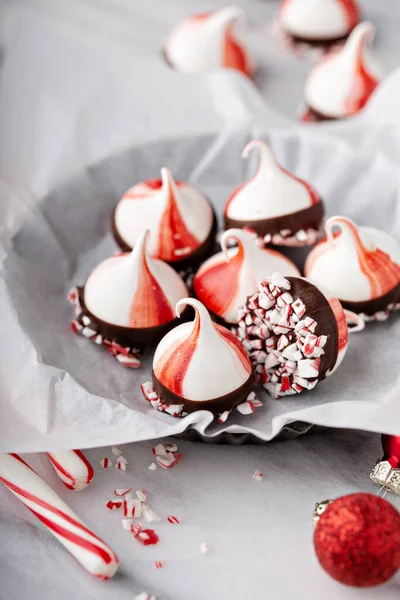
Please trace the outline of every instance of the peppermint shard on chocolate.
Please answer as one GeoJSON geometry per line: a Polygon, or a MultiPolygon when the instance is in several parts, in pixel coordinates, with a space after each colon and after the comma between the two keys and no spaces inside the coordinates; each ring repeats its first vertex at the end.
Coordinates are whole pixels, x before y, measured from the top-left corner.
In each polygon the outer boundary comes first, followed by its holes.
{"type": "Polygon", "coordinates": [[[171,67],[179,71],[187,73],[199,73],[210,72],[223,67],[237,70],[250,77],[254,70],[253,62],[243,40],[239,39],[235,26],[238,20],[244,20],[244,11],[238,7],[230,6],[213,13],[200,14],[188,17],[178,24],[171,32],[164,46],[164,57],[171,67]]]}
{"type": "Polygon", "coordinates": [[[245,148],[242,155],[246,159],[254,148],[258,148],[260,156],[258,169],[255,175],[249,180],[240,185],[232,194],[225,206],[224,216],[226,228],[247,228],[255,232],[264,243],[276,246],[289,246],[296,247],[313,245],[319,237],[324,214],[324,209],[322,201],[317,191],[308,183],[290,173],[278,164],[270,148],[263,142],[259,140],[252,140],[245,148]]]}
{"type": "Polygon", "coordinates": [[[359,23],[360,15],[356,0],[281,0],[279,11],[279,22],[284,33],[295,43],[304,43],[319,46],[326,46],[346,39],[352,30],[359,23]]]}
{"type": "Polygon", "coordinates": [[[140,365],[139,354],[147,345],[160,338],[175,324],[176,318],[174,308],[177,302],[188,295],[188,290],[179,275],[167,264],[160,260],[150,258],[148,254],[149,232],[145,231],[139,237],[132,253],[123,253],[107,259],[92,271],[83,287],[72,290],[68,299],[74,304],[75,319],[72,323],[72,329],[97,344],[106,346],[122,365],[128,367],[136,367],[140,365]]]}
{"type": "Polygon", "coordinates": [[[174,180],[168,169],[162,167],[160,180],[149,180],[135,185],[126,192],[117,204],[113,217],[112,229],[116,241],[123,251],[127,252],[133,249],[144,229],[149,229],[151,233],[148,249],[150,256],[160,259],[168,263],[178,271],[194,264],[199,263],[212,253],[216,227],[216,218],[210,203],[204,195],[190,185],[174,180]]]}
{"type": "Polygon", "coordinates": [[[326,120],[346,118],[358,113],[367,103],[383,77],[383,70],[377,63],[371,53],[371,44],[374,37],[375,29],[370,22],[361,22],[352,32],[345,44],[341,47],[330,52],[313,68],[306,81],[304,91],[304,99],[309,111],[303,116],[303,120],[326,120]]]}
{"type": "Polygon", "coordinates": [[[306,279],[295,277],[284,277],[277,272],[258,283],[258,292],[248,298],[240,313],[237,335],[246,349],[252,363],[256,378],[273,397],[277,398],[311,390],[322,380],[331,375],[340,365],[346,352],[348,341],[348,329],[345,315],[339,301],[326,290],[315,285],[306,279]]]}
{"type": "Polygon", "coordinates": [[[366,321],[373,320],[384,321],[393,312],[400,309],[400,244],[384,231],[369,227],[358,227],[349,219],[338,215],[329,219],[325,226],[326,236],[310,253],[305,264],[305,275],[317,283],[329,287],[344,307],[360,315],[366,321]]]}
{"type": "MultiPolygon", "coordinates": [[[[252,369],[250,361],[241,343],[230,331],[212,321],[208,312],[202,303],[195,299],[186,298],[177,302],[176,311],[178,316],[187,305],[194,307],[195,313],[194,321],[182,324],[170,331],[161,341],[156,350],[153,363],[153,379],[154,391],[149,400],[158,399],[171,414],[178,415],[183,410],[187,412],[206,409],[216,414],[222,414],[254,398],[252,369]]],[[[143,392],[147,398],[145,388],[143,392]]]]}
{"type": "Polygon", "coordinates": [[[257,291],[257,283],[264,277],[278,271],[285,275],[300,276],[298,269],[289,259],[275,250],[264,248],[260,248],[254,235],[245,230],[237,229],[231,229],[224,232],[221,238],[222,251],[213,256],[202,265],[196,274],[193,281],[193,290],[195,295],[206,307],[212,314],[227,324],[236,324],[238,320],[239,307],[245,302],[246,298],[257,291]],[[236,242],[238,246],[232,247],[227,245],[231,242],[236,242]]]}

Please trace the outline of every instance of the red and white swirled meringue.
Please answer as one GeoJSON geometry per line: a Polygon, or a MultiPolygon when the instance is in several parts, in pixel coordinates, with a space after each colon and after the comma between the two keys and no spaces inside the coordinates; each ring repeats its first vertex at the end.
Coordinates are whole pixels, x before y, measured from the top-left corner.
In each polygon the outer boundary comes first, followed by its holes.
{"type": "Polygon", "coordinates": [[[348,328],[344,311],[339,301],[333,297],[331,292],[304,278],[292,277],[284,278],[279,272],[259,282],[258,291],[252,296],[248,298],[241,310],[237,333],[248,353],[252,363],[257,381],[263,384],[269,393],[276,398],[299,393],[305,390],[311,390],[323,379],[329,376],[340,366],[346,353],[348,342],[348,328]]]}
{"type": "Polygon", "coordinates": [[[224,212],[226,229],[247,227],[255,231],[266,243],[278,246],[301,246],[313,244],[318,238],[324,212],[323,204],[317,191],[308,183],[290,173],[278,164],[270,148],[263,142],[259,140],[253,140],[244,148],[243,157],[247,158],[254,148],[258,148],[260,155],[259,167],[253,178],[238,187],[226,203],[224,212]]]}
{"type": "Polygon", "coordinates": [[[165,44],[164,51],[166,59],[170,65],[181,72],[192,73],[210,72],[221,67],[236,69],[249,76],[254,72],[254,65],[247,48],[235,33],[234,26],[239,19],[244,19],[244,12],[239,7],[229,6],[214,13],[199,14],[187,18],[177,25],[171,32],[165,44]]]}
{"type": "Polygon", "coordinates": [[[149,230],[140,235],[132,252],[114,256],[106,260],[96,267],[88,278],[84,288],[84,303],[89,312],[98,319],[110,324],[130,328],[149,328],[161,326],[175,319],[174,308],[178,300],[187,296],[187,288],[178,274],[168,265],[162,261],[148,257],[149,230]]]}
{"type": "Polygon", "coordinates": [[[193,260],[203,257],[213,243],[213,229],[215,218],[212,207],[206,197],[193,187],[181,182],[175,181],[167,168],[161,168],[161,180],[150,180],[137,184],[128,190],[119,201],[114,212],[113,227],[114,236],[117,242],[124,251],[128,251],[135,246],[144,229],[150,229],[151,237],[148,248],[151,256],[158,258],[174,265],[180,265],[186,260],[193,260]]]}
{"type": "Polygon", "coordinates": [[[350,220],[344,217],[334,216],[327,221],[325,227],[327,238],[323,240],[310,252],[305,265],[305,275],[320,284],[328,286],[344,306],[363,316],[367,320],[373,318],[384,320],[390,313],[400,308],[400,246],[394,238],[382,231],[367,227],[358,227],[350,220]]]}
{"type": "Polygon", "coordinates": [[[200,267],[193,280],[193,288],[195,296],[213,313],[226,322],[233,324],[238,322],[239,307],[245,302],[246,298],[257,291],[258,282],[265,277],[277,271],[281,272],[285,275],[300,276],[298,269],[289,259],[274,250],[260,248],[253,235],[242,229],[231,229],[224,232],[221,238],[221,245],[222,251],[209,259],[200,267]],[[228,243],[232,240],[236,241],[239,245],[234,248],[228,248],[228,243]]]}
{"type": "Polygon", "coordinates": [[[177,316],[188,305],[195,309],[195,320],[181,325],[170,331],[161,341],[156,350],[153,363],[153,383],[159,398],[167,405],[183,405],[188,412],[203,409],[208,409],[215,413],[222,413],[244,402],[251,392],[253,380],[250,361],[243,346],[229,330],[213,322],[207,310],[202,303],[195,299],[188,298],[178,301],[176,308],[177,316]]]}
{"type": "Polygon", "coordinates": [[[366,104],[383,77],[383,72],[372,56],[370,48],[375,32],[374,26],[368,22],[362,22],[355,27],[345,44],[339,49],[328,53],[312,70],[305,83],[304,95],[306,104],[316,117],[322,119],[337,119],[352,116],[361,110],[366,104]]]}
{"type": "Polygon", "coordinates": [[[359,9],[355,0],[281,0],[279,12],[279,21],[284,32],[296,40],[313,44],[333,42],[346,38],[359,21],[360,17],[359,9]]]}

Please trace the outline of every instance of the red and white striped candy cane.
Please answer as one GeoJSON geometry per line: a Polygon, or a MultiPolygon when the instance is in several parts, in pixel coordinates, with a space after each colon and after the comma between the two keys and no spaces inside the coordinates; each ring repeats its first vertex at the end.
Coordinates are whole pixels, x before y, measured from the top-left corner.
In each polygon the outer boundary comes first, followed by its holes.
{"type": "Polygon", "coordinates": [[[47,452],[47,455],[51,462],[57,474],[68,489],[78,491],[84,489],[92,480],[94,476],[94,470],[92,466],[80,450],[62,450],[64,451],[47,452]]]}
{"type": "Polygon", "coordinates": [[[37,475],[35,471],[16,454],[0,454],[0,481],[18,498],[24,503],[27,507],[69,551],[83,567],[93,575],[101,579],[108,579],[114,575],[118,567],[118,559],[114,552],[98,537],[94,534],[55,492],[37,475]]]}

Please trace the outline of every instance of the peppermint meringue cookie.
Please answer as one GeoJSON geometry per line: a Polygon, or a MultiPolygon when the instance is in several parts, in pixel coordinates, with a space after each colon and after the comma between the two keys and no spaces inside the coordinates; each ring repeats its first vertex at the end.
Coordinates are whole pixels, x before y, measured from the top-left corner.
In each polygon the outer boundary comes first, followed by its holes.
{"type": "Polygon", "coordinates": [[[324,208],[320,196],[312,186],[303,180],[291,174],[278,164],[269,147],[263,142],[259,140],[253,140],[246,145],[242,157],[247,158],[253,148],[258,148],[260,155],[259,167],[253,178],[238,187],[233,193],[225,205],[224,215],[226,228],[248,228],[256,232],[259,237],[263,239],[264,243],[276,246],[290,246],[295,247],[311,245],[320,237],[320,230],[324,213],[324,208]]]}
{"type": "Polygon", "coordinates": [[[372,57],[370,48],[375,32],[374,26],[368,22],[363,22],[355,27],[345,44],[340,48],[329,53],[313,68],[305,83],[304,96],[309,111],[304,120],[318,120],[339,119],[349,117],[360,111],[366,104],[383,77],[383,72],[372,57]]]}
{"type": "Polygon", "coordinates": [[[159,260],[150,258],[147,251],[149,232],[145,231],[138,239],[134,249],[131,253],[125,253],[108,258],[92,271],[83,288],[75,288],[69,296],[75,307],[76,319],[73,323],[73,330],[92,340],[95,344],[104,344],[123,366],[136,367],[141,364],[137,356],[145,346],[160,338],[165,332],[175,324],[175,315],[174,308],[177,302],[188,295],[188,291],[181,277],[167,264],[159,260]]]}
{"type": "Polygon", "coordinates": [[[360,13],[356,0],[281,0],[279,11],[279,21],[283,30],[293,41],[315,45],[328,45],[345,39],[360,20],[360,13]]]}
{"type": "Polygon", "coordinates": [[[288,258],[272,249],[263,249],[259,247],[253,235],[242,229],[231,229],[224,232],[221,238],[221,244],[222,252],[218,253],[209,259],[200,267],[193,280],[193,288],[194,294],[206,307],[209,311],[226,323],[233,324],[238,322],[239,307],[246,301],[247,297],[257,292],[257,283],[265,277],[277,271],[281,272],[285,275],[300,276],[298,269],[288,258]],[[239,245],[234,248],[228,248],[228,243],[233,240],[239,245]]]}
{"type": "Polygon", "coordinates": [[[218,414],[230,410],[246,401],[252,391],[253,381],[251,364],[245,350],[239,341],[228,329],[213,322],[208,312],[202,303],[195,299],[187,298],[177,302],[176,311],[178,317],[186,306],[192,306],[195,310],[195,321],[182,324],[170,331],[160,342],[156,350],[153,363],[153,382],[155,391],[158,397],[165,405],[183,407],[188,412],[205,409],[218,414]]]}
{"type": "Polygon", "coordinates": [[[164,48],[164,55],[167,61],[173,68],[186,73],[201,73],[213,71],[221,67],[230,68],[237,70],[250,77],[255,69],[248,50],[242,41],[238,39],[235,33],[234,25],[239,19],[244,20],[244,13],[239,7],[229,6],[214,13],[199,14],[187,18],[180,23],[171,31],[164,48]]]}
{"type": "Polygon", "coordinates": [[[248,299],[240,314],[237,335],[248,352],[255,372],[256,380],[262,384],[273,397],[278,398],[283,396],[294,395],[305,390],[311,390],[322,380],[329,376],[340,366],[346,353],[348,342],[348,328],[345,314],[339,301],[328,291],[303,278],[291,277],[284,278],[281,274],[275,273],[260,282],[256,293],[248,299]]]}
{"type": "Polygon", "coordinates": [[[168,169],[161,168],[161,180],[149,180],[135,185],[126,192],[117,204],[113,217],[113,233],[116,241],[123,251],[131,251],[144,229],[150,229],[151,236],[148,248],[150,255],[169,263],[178,270],[202,261],[213,251],[216,227],[216,218],[210,203],[202,193],[187,184],[174,180],[168,169]]]}
{"type": "Polygon", "coordinates": [[[366,320],[385,320],[391,312],[400,309],[400,246],[394,238],[382,231],[368,227],[358,227],[350,220],[338,215],[327,220],[325,227],[327,237],[318,244],[309,254],[305,267],[306,276],[323,285],[328,286],[341,302],[343,306],[362,316],[366,320]]]}

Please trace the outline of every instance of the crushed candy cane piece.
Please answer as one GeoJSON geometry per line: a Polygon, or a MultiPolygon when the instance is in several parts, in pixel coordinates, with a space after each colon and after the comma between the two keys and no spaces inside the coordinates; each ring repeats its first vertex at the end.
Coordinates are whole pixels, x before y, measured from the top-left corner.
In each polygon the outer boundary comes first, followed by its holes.
{"type": "Polygon", "coordinates": [[[209,545],[205,542],[202,542],[200,546],[200,551],[202,554],[206,554],[208,553],[210,549],[209,545]]]}
{"type": "Polygon", "coordinates": [[[117,457],[118,457],[122,456],[123,452],[123,451],[116,446],[112,446],[111,450],[113,454],[117,457]]]}
{"type": "Polygon", "coordinates": [[[139,532],[134,535],[135,539],[139,541],[141,543],[146,546],[149,545],[155,545],[159,542],[159,538],[155,531],[150,529],[141,529],[139,532]]]}
{"type": "Polygon", "coordinates": [[[115,495],[120,497],[124,496],[130,492],[132,488],[129,488],[125,489],[115,489],[114,492],[115,495]]]}
{"type": "Polygon", "coordinates": [[[148,592],[143,592],[133,598],[135,599],[133,600],[156,600],[156,597],[153,595],[146,593],[148,592]]]}
{"type": "Polygon", "coordinates": [[[225,411],[219,415],[218,420],[219,423],[225,423],[231,412],[231,410],[227,410],[225,411]]]}
{"type": "Polygon", "coordinates": [[[169,523],[174,524],[180,524],[180,521],[176,516],[170,515],[167,519],[169,523]]]}
{"type": "Polygon", "coordinates": [[[133,523],[133,519],[131,518],[122,518],[121,521],[122,527],[126,530],[131,531],[131,530],[133,523]]]}
{"type": "Polygon", "coordinates": [[[142,509],[143,516],[146,521],[148,523],[161,521],[161,519],[150,507],[145,504],[143,504],[142,509]]]}
{"type": "Polygon", "coordinates": [[[127,470],[128,461],[123,456],[119,456],[117,460],[115,466],[115,468],[124,472],[127,470]]]}
{"type": "Polygon", "coordinates": [[[155,463],[153,462],[149,465],[148,470],[155,471],[157,467],[155,463]]]}
{"type": "Polygon", "coordinates": [[[141,502],[137,499],[128,499],[124,500],[124,517],[133,518],[139,518],[142,514],[142,506],[141,502]]]}
{"type": "Polygon", "coordinates": [[[252,476],[254,480],[261,482],[263,479],[263,473],[257,471],[256,470],[252,476]]]}
{"type": "Polygon", "coordinates": [[[148,493],[147,490],[143,489],[142,490],[138,490],[136,491],[136,495],[140,502],[145,502],[147,498],[148,493]]]}
{"type": "Polygon", "coordinates": [[[155,560],[154,565],[156,569],[160,569],[164,567],[167,564],[166,561],[156,561],[155,560]]]}
{"type": "Polygon", "coordinates": [[[120,509],[122,505],[122,501],[115,500],[111,500],[106,503],[106,507],[111,510],[114,511],[120,509]]]}
{"type": "Polygon", "coordinates": [[[161,455],[165,456],[167,453],[167,451],[164,445],[160,443],[158,444],[152,448],[152,453],[155,455],[161,455]]]}
{"type": "Polygon", "coordinates": [[[166,469],[169,469],[174,467],[181,460],[183,455],[182,454],[178,454],[174,455],[173,453],[170,453],[170,456],[166,457],[157,456],[156,459],[157,464],[166,469]]]}
{"type": "Polygon", "coordinates": [[[112,467],[112,462],[107,458],[103,458],[100,462],[101,467],[106,469],[112,467]]]}
{"type": "Polygon", "coordinates": [[[169,444],[166,446],[166,450],[167,452],[171,452],[173,453],[178,451],[178,446],[175,444],[169,444]]]}
{"type": "Polygon", "coordinates": [[[248,415],[253,413],[254,411],[254,406],[252,402],[246,401],[245,402],[241,404],[236,407],[237,411],[244,415],[248,415]]]}

